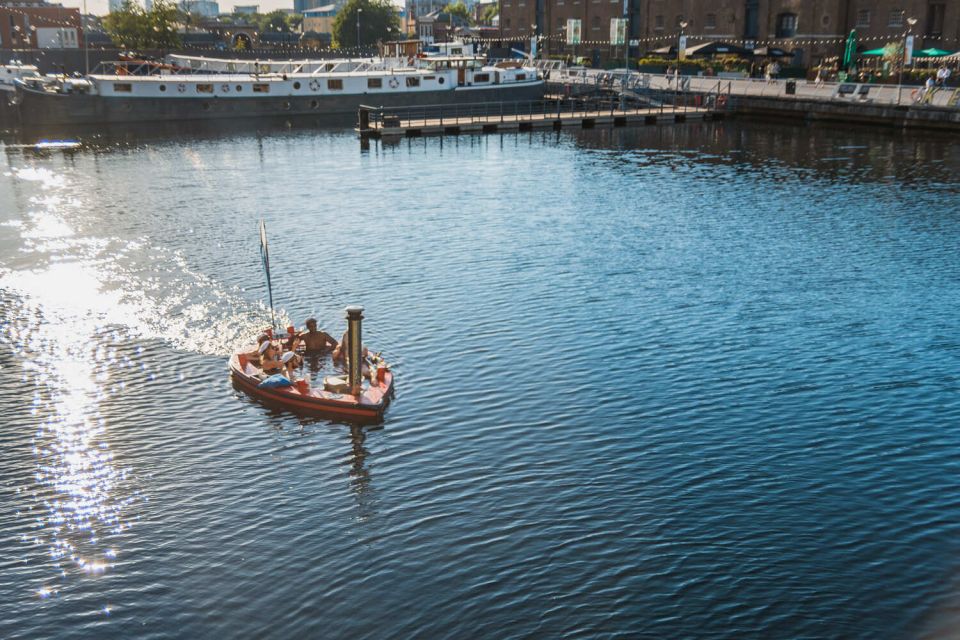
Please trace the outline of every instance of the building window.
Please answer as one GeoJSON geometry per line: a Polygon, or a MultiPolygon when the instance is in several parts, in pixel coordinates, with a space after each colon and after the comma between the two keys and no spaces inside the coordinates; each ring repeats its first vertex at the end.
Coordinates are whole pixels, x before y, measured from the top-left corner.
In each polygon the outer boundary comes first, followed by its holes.
{"type": "Polygon", "coordinates": [[[418,77],[408,76],[406,79],[406,87],[420,87],[420,78],[418,77]]]}
{"type": "Polygon", "coordinates": [[[870,10],[862,9],[863,10],[858,10],[857,14],[856,27],[861,28],[865,28],[870,26],[870,22],[871,14],[870,10]]]}
{"type": "Polygon", "coordinates": [[[787,38],[792,37],[796,34],[798,21],[796,14],[788,13],[782,13],[777,16],[776,38],[787,38]]]}
{"type": "Polygon", "coordinates": [[[327,79],[327,90],[343,90],[343,79],[327,79]]]}
{"type": "Polygon", "coordinates": [[[253,93],[269,93],[269,85],[264,83],[256,83],[252,85],[252,89],[253,93]]]}
{"type": "Polygon", "coordinates": [[[828,27],[830,24],[831,19],[830,16],[825,14],[822,18],[821,22],[824,27],[828,27]]]}
{"type": "Polygon", "coordinates": [[[928,13],[927,28],[926,33],[930,36],[942,36],[944,27],[945,4],[941,3],[929,4],[928,13]]]}
{"type": "Polygon", "coordinates": [[[368,78],[367,83],[369,89],[378,89],[382,88],[382,78],[368,78]]]}
{"type": "Polygon", "coordinates": [[[600,29],[600,17],[595,15],[596,16],[593,16],[591,20],[591,24],[592,30],[596,31],[600,29]]]}
{"type": "Polygon", "coordinates": [[[504,27],[509,28],[511,27],[511,20],[509,17],[503,19],[504,25],[504,27]]]}
{"type": "Polygon", "coordinates": [[[716,24],[717,18],[716,14],[710,13],[706,15],[705,21],[705,25],[704,25],[706,29],[716,29],[716,24]]]}
{"type": "Polygon", "coordinates": [[[114,92],[124,92],[128,93],[132,92],[132,83],[114,83],[113,88],[114,92]]]}
{"type": "Polygon", "coordinates": [[[213,93],[214,91],[213,84],[196,84],[196,93],[213,93]]]}
{"type": "Polygon", "coordinates": [[[903,27],[904,23],[904,14],[903,10],[899,9],[895,9],[890,12],[888,23],[888,27],[895,28],[903,27]]]}
{"type": "Polygon", "coordinates": [[[663,30],[665,27],[665,17],[662,15],[656,15],[655,18],[655,30],[663,30]]]}

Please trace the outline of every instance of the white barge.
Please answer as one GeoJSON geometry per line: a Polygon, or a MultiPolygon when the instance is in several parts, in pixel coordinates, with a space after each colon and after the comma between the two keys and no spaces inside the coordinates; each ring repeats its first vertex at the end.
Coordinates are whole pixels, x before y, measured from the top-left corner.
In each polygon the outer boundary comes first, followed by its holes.
{"type": "Polygon", "coordinates": [[[61,81],[17,79],[15,101],[21,125],[120,123],[200,120],[272,116],[355,114],[360,104],[394,106],[528,100],[541,99],[545,84],[537,69],[517,63],[488,65],[473,57],[353,61],[306,61],[287,72],[275,72],[273,64],[237,61],[242,73],[230,73],[230,67],[215,62],[197,72],[170,65],[115,63],[104,73],[94,73],[82,78],[65,78],[61,81]]]}

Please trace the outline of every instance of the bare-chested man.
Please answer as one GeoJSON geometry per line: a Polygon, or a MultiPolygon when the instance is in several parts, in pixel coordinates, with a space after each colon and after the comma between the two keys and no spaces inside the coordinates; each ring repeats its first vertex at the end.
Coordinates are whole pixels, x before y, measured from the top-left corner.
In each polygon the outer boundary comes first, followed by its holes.
{"type": "Polygon", "coordinates": [[[323,352],[332,349],[337,349],[338,343],[330,335],[317,329],[317,322],[313,317],[305,321],[307,331],[299,333],[299,338],[304,347],[306,352],[323,352]]]}

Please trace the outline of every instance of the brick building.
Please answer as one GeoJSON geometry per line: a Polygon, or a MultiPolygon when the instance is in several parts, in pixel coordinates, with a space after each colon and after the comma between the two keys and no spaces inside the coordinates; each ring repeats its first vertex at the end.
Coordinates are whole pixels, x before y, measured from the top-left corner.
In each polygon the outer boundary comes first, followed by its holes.
{"type": "Polygon", "coordinates": [[[861,49],[876,48],[901,39],[909,29],[916,35],[916,49],[934,47],[953,51],[960,50],[960,0],[714,0],[707,2],[700,0],[500,0],[500,36],[505,43],[523,46],[534,32],[541,37],[541,50],[545,55],[572,54],[573,48],[565,44],[567,19],[581,19],[581,43],[577,49],[577,55],[599,58],[622,55],[622,48],[611,48],[609,42],[611,18],[627,17],[629,39],[639,41],[639,46],[631,47],[632,57],[676,42],[683,21],[689,46],[712,40],[723,40],[750,47],[774,46],[793,53],[792,64],[808,66],[842,54],[845,39],[852,29],[856,29],[861,49]],[[917,20],[914,26],[909,25],[909,17],[917,20]]]}
{"type": "Polygon", "coordinates": [[[50,4],[41,0],[20,0],[13,2],[0,0],[0,47],[7,49],[34,48],[47,49],[75,49],[83,47],[81,20],[79,9],[50,4]]]}

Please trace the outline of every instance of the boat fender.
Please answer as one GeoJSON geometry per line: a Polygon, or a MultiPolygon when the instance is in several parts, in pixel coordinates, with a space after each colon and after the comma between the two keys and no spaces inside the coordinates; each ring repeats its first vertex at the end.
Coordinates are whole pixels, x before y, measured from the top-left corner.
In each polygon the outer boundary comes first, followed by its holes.
{"type": "Polygon", "coordinates": [[[399,80],[395,77],[392,77],[389,82],[389,86],[394,89],[398,88],[400,83],[399,84],[399,80]]]}
{"type": "Polygon", "coordinates": [[[318,91],[320,88],[320,84],[319,80],[315,79],[311,79],[309,83],[309,88],[313,91],[318,91]]]}
{"type": "Polygon", "coordinates": [[[178,92],[183,93],[186,91],[186,85],[183,83],[179,83],[177,87],[178,92]]]}
{"type": "Polygon", "coordinates": [[[221,91],[224,93],[228,93],[230,89],[229,84],[225,83],[221,85],[221,91]]]}

